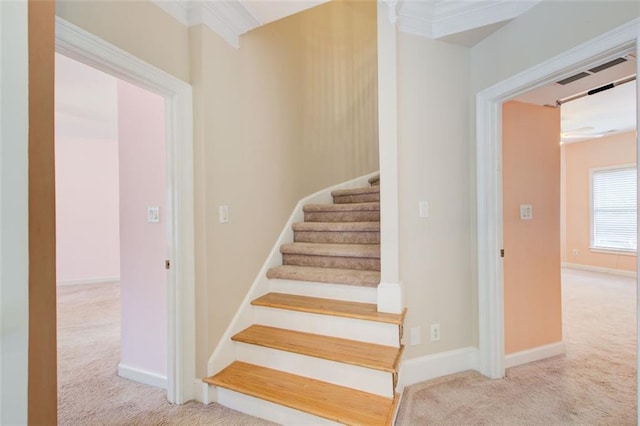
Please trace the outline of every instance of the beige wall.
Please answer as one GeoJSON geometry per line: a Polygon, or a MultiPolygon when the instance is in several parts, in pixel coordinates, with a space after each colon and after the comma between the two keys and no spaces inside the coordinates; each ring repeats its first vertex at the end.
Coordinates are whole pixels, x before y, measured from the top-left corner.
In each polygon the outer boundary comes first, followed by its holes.
{"type": "Polygon", "coordinates": [[[404,359],[477,345],[477,332],[475,328],[476,307],[473,303],[470,256],[471,251],[469,221],[470,196],[468,106],[469,48],[406,34],[398,33],[399,165],[399,213],[400,279],[404,285],[408,312],[404,328],[420,327],[422,344],[417,346],[407,346],[404,359]],[[441,341],[430,342],[429,331],[431,323],[441,323],[441,341]],[[418,214],[418,201],[429,201],[430,217],[422,220],[418,214]]]}
{"type": "Polygon", "coordinates": [[[566,201],[566,224],[564,237],[565,243],[564,261],[570,263],[597,267],[602,268],[632,271],[636,270],[636,255],[596,252],[590,250],[590,169],[622,165],[635,164],[636,156],[636,135],[634,131],[625,133],[578,143],[567,144],[563,146],[564,151],[565,169],[564,179],[566,191],[563,195],[566,201]],[[573,249],[577,250],[577,254],[573,254],[573,249]]]}
{"type": "Polygon", "coordinates": [[[326,4],[257,29],[241,37],[240,50],[231,47],[212,31],[202,26],[187,29],[149,1],[130,2],[58,0],[56,11],[58,15],[154,65],[193,85],[194,103],[196,242],[196,271],[197,375],[205,375],[207,360],[236,311],[297,201],[304,196],[325,187],[377,170],[376,3],[339,1],[326,4]],[[218,206],[229,205],[230,224],[218,224],[218,206]]]}
{"type": "Polygon", "coordinates": [[[561,110],[513,101],[503,105],[502,149],[503,155],[503,246],[506,254],[503,262],[504,300],[505,353],[509,354],[561,341],[562,333],[560,261],[560,147],[559,142],[561,110]],[[533,218],[529,220],[520,220],[520,207],[523,203],[532,205],[533,218]]]}
{"type": "Polygon", "coordinates": [[[190,30],[191,78],[195,88],[196,144],[197,280],[197,374],[204,375],[208,358],[217,344],[257,274],[297,201],[304,196],[322,188],[377,170],[377,122],[375,2],[332,2],[252,31],[241,38],[241,49],[234,49],[208,28],[198,27],[190,30]],[[230,224],[219,224],[217,214],[219,205],[229,205],[230,224]]]}
{"type": "Polygon", "coordinates": [[[117,1],[109,0],[56,0],[56,15],[111,43],[120,48],[167,72],[184,81],[189,81],[189,52],[187,28],[151,2],[146,0],[117,1]]]}

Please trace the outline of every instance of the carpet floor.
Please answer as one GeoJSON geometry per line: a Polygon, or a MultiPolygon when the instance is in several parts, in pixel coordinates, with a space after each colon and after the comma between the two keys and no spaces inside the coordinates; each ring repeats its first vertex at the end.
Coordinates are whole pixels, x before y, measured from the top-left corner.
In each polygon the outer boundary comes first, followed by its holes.
{"type": "Polygon", "coordinates": [[[568,269],[563,271],[563,329],[567,354],[507,369],[504,380],[490,380],[475,372],[469,371],[410,386],[405,388],[395,425],[636,425],[636,279],[568,269]]]}
{"type": "MultiPolygon", "coordinates": [[[[397,426],[435,425],[636,425],[636,288],[634,279],[581,271],[565,270],[563,274],[563,312],[566,355],[508,369],[504,380],[490,380],[475,372],[465,372],[410,386],[405,389],[396,421],[397,426]]],[[[181,406],[168,404],[164,390],[143,385],[118,377],[120,313],[118,283],[58,287],[58,337],[59,425],[267,425],[272,423],[239,413],[217,404],[204,405],[193,401],[181,406]]]]}
{"type": "Polygon", "coordinates": [[[58,286],[58,425],[257,425],[271,425],[272,423],[243,414],[214,403],[206,405],[193,401],[181,406],[169,404],[164,390],[144,385],[120,377],[116,374],[120,351],[120,292],[119,283],[58,286]]]}

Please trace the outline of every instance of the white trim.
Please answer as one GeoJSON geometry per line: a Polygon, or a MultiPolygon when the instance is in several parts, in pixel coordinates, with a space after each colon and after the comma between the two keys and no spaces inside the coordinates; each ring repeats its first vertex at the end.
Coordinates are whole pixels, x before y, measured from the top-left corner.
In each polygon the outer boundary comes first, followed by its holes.
{"type": "Polygon", "coordinates": [[[437,39],[447,36],[483,27],[487,25],[510,20],[526,12],[542,0],[517,1],[505,0],[476,0],[478,1],[454,2],[403,2],[399,12],[399,31],[433,39],[437,39]]]}
{"type": "Polygon", "coordinates": [[[206,383],[199,379],[194,379],[193,383],[194,385],[194,399],[197,401],[207,405],[214,402],[217,402],[217,388],[214,386],[210,386],[206,383]]]}
{"type": "Polygon", "coordinates": [[[332,202],[331,191],[340,189],[355,188],[368,185],[368,179],[378,173],[372,173],[365,176],[324,189],[306,197],[298,202],[291,215],[273,246],[268,257],[258,273],[252,285],[227,328],[220,341],[208,360],[207,374],[212,375],[221,370],[235,360],[235,351],[234,342],[230,339],[233,335],[252,324],[254,319],[251,301],[256,298],[269,292],[271,288],[270,280],[265,276],[269,268],[280,265],[282,261],[280,246],[285,243],[293,241],[292,223],[304,220],[303,205],[311,203],[328,203],[332,202]]]}
{"type": "Polygon", "coordinates": [[[28,105],[29,93],[28,2],[14,2],[0,1],[0,254],[0,424],[27,424],[28,404],[29,276],[28,178],[29,114],[28,105]]]}
{"type": "Polygon", "coordinates": [[[107,283],[120,282],[120,276],[115,276],[113,277],[99,277],[79,279],[67,280],[61,280],[57,281],[57,286],[82,285],[96,284],[107,283]]]}
{"type": "Polygon", "coordinates": [[[225,388],[220,388],[218,395],[218,403],[224,406],[249,415],[270,421],[276,424],[285,425],[331,426],[342,426],[339,423],[282,405],[225,388]]]}
{"type": "MultiPolygon", "coordinates": [[[[380,239],[381,261],[381,283],[378,287],[378,310],[382,312],[400,313],[404,307],[402,288],[400,283],[399,260],[399,209],[398,156],[398,100],[397,77],[397,29],[395,23],[390,23],[383,6],[379,6],[377,13],[378,71],[378,119],[380,174],[380,212],[381,220],[380,239]]],[[[388,2],[390,11],[393,7],[393,2],[388,2]]]]}
{"type": "Polygon", "coordinates": [[[399,372],[398,391],[401,393],[403,389],[407,386],[440,377],[468,370],[479,370],[479,355],[478,348],[468,347],[459,349],[410,359],[402,361],[399,372]]]}
{"type": "Polygon", "coordinates": [[[480,373],[493,378],[504,377],[504,322],[502,260],[498,254],[503,242],[502,201],[501,116],[501,103],[525,92],[570,75],[594,62],[612,59],[638,45],[640,19],[637,18],[592,40],[533,67],[479,92],[476,97],[477,129],[477,196],[479,329],[480,373]]]}
{"type": "Polygon", "coordinates": [[[505,358],[505,368],[508,368],[533,362],[559,355],[564,355],[566,352],[566,348],[564,342],[558,342],[549,344],[506,355],[505,358]]]}
{"type": "Polygon", "coordinates": [[[168,317],[168,333],[167,337],[168,353],[168,401],[179,404],[193,399],[193,380],[195,374],[195,299],[193,172],[193,135],[192,90],[190,85],[56,16],[56,51],[117,77],[164,96],[166,113],[167,177],[169,256],[173,266],[169,272],[167,281],[168,317]]]}
{"type": "Polygon", "coordinates": [[[167,377],[157,373],[136,368],[125,364],[119,363],[117,369],[117,373],[120,377],[140,383],[163,389],[167,389],[167,377]]]}
{"type": "Polygon", "coordinates": [[[562,268],[566,268],[580,270],[603,273],[621,276],[633,277],[637,277],[637,273],[634,271],[622,270],[610,268],[579,264],[574,263],[562,262],[561,265],[562,268]]]}

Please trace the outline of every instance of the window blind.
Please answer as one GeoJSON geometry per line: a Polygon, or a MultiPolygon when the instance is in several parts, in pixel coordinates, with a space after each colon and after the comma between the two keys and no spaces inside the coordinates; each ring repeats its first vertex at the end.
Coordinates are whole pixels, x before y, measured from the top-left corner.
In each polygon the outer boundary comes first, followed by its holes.
{"type": "Polygon", "coordinates": [[[623,250],[637,250],[637,213],[636,168],[631,166],[626,168],[596,170],[592,172],[592,248],[623,250]]]}

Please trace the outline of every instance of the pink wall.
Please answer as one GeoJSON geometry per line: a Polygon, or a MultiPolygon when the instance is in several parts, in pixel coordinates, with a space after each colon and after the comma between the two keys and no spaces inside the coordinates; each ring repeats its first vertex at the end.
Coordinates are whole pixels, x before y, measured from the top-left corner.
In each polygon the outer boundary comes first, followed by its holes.
{"type": "Polygon", "coordinates": [[[503,177],[504,267],[505,353],[509,354],[561,341],[562,337],[560,262],[560,115],[557,109],[516,102],[509,102],[503,105],[503,177]],[[532,204],[533,220],[520,220],[520,204],[532,204]]]}
{"type": "Polygon", "coordinates": [[[120,234],[122,311],[121,364],[131,368],[166,376],[167,352],[167,298],[166,294],[167,278],[164,262],[167,257],[167,215],[165,205],[165,145],[164,100],[161,96],[151,93],[125,82],[118,81],[117,87],[118,99],[118,128],[120,171],[120,234]],[[147,223],[147,208],[151,206],[160,206],[160,223],[147,223]]]}
{"type": "Polygon", "coordinates": [[[564,168],[565,206],[566,214],[563,247],[563,261],[568,263],[610,269],[629,271],[636,271],[636,255],[596,252],[590,251],[590,169],[635,163],[636,155],[636,138],[635,131],[597,139],[564,145],[564,168]],[[577,254],[573,254],[573,250],[577,250],[577,254]]]}
{"type": "Polygon", "coordinates": [[[92,68],[56,53],[55,141],[57,282],[61,284],[117,280],[120,272],[119,241],[118,157],[116,99],[116,79],[92,68]]]}

